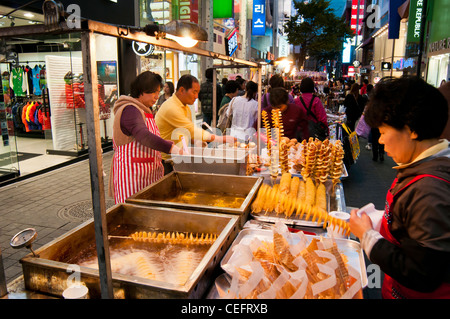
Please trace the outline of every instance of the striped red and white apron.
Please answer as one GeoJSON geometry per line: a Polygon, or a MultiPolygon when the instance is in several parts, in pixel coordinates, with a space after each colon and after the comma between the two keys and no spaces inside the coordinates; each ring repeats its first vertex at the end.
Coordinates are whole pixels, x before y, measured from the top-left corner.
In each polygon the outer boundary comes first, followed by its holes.
{"type": "MultiPolygon", "coordinates": [[[[117,146],[113,138],[114,154],[113,165],[114,187],[114,198],[116,204],[125,202],[126,199],[137,192],[162,178],[164,174],[164,170],[162,162],[161,153],[153,149],[146,147],[135,140],[129,143],[119,146],[117,146]]],[[[160,136],[160,134],[152,114],[145,113],[146,118],[145,123],[150,132],[156,135],[160,136]]]]}

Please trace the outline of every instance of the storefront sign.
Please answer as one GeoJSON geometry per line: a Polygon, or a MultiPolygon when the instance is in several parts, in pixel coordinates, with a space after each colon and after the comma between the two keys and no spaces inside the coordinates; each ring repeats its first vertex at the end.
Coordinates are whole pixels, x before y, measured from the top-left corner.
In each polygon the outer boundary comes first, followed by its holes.
{"type": "Polygon", "coordinates": [[[225,42],[226,55],[231,56],[234,54],[238,47],[238,34],[236,29],[235,29],[226,37],[225,42]]]}
{"type": "Polygon", "coordinates": [[[350,77],[355,75],[355,68],[353,66],[349,66],[348,69],[348,76],[350,77]]]}
{"type": "Polygon", "coordinates": [[[188,1],[184,0],[177,0],[172,3],[173,8],[177,7],[176,14],[179,16],[175,19],[197,23],[198,23],[198,0],[192,0],[188,1]]]}
{"type": "Polygon", "coordinates": [[[421,27],[422,16],[424,12],[425,8],[423,6],[423,0],[411,0],[410,3],[409,19],[408,23],[407,42],[414,42],[418,43],[420,39],[421,27]]]}
{"type": "Polygon", "coordinates": [[[382,62],[381,66],[381,70],[384,71],[392,70],[391,69],[392,66],[391,63],[387,62],[382,62]]]}
{"type": "Polygon", "coordinates": [[[445,38],[441,40],[430,43],[428,52],[431,53],[448,50],[450,49],[450,36],[449,38],[445,38]]]}
{"type": "Polygon", "coordinates": [[[253,10],[252,31],[252,35],[255,36],[264,36],[265,34],[266,11],[265,0],[254,0],[253,3],[253,10]]]}
{"type": "Polygon", "coordinates": [[[213,17],[214,19],[221,18],[219,19],[233,18],[233,14],[234,2],[233,0],[213,0],[213,17]]]}
{"type": "Polygon", "coordinates": [[[394,62],[393,67],[394,69],[398,70],[402,70],[409,67],[413,67],[414,65],[414,59],[412,58],[410,58],[406,60],[405,59],[401,59],[394,62]]]}
{"type": "Polygon", "coordinates": [[[133,41],[132,43],[132,47],[135,54],[139,56],[147,56],[154,52],[154,46],[151,44],[141,42],[133,41]]]}
{"type": "Polygon", "coordinates": [[[352,0],[351,17],[350,25],[352,30],[356,33],[357,25],[358,23],[358,35],[361,34],[361,27],[363,22],[364,16],[364,0],[352,0]],[[359,13],[359,18],[358,16],[359,13]]]}

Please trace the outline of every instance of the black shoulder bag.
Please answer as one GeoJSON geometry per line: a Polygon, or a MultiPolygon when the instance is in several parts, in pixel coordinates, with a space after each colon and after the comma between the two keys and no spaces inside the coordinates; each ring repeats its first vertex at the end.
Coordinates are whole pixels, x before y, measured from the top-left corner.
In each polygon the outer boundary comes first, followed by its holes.
{"type": "Polygon", "coordinates": [[[324,141],[328,136],[328,130],[326,126],[321,122],[317,119],[316,115],[311,111],[312,106],[315,96],[313,95],[311,100],[310,102],[309,109],[306,105],[301,96],[300,98],[301,102],[307,111],[307,114],[310,114],[315,120],[316,121],[310,120],[308,120],[308,125],[309,137],[317,138],[318,139],[322,141],[324,141]]]}

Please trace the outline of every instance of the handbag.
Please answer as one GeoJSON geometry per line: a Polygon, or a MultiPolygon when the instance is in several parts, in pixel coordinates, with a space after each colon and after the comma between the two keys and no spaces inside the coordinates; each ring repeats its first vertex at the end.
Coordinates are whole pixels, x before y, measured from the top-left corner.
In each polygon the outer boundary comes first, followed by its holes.
{"type": "Polygon", "coordinates": [[[365,122],[364,118],[364,114],[363,113],[357,123],[355,131],[356,131],[357,135],[366,139],[368,139],[369,134],[371,130],[371,127],[365,122]]]}
{"type": "Polygon", "coordinates": [[[309,137],[317,138],[318,139],[322,141],[324,141],[328,136],[328,129],[325,124],[319,121],[318,120],[316,116],[311,110],[312,106],[315,96],[313,95],[311,100],[310,103],[309,108],[307,108],[305,103],[301,96],[300,99],[303,105],[307,111],[307,114],[310,114],[315,120],[316,121],[310,120],[308,120],[308,127],[309,137]]]}
{"type": "Polygon", "coordinates": [[[233,116],[232,107],[233,98],[229,103],[223,105],[220,109],[218,113],[219,113],[219,118],[217,127],[224,133],[226,129],[231,127],[232,123],[233,116]],[[230,109],[228,113],[228,108],[230,108],[230,109]]]}
{"type": "Polygon", "coordinates": [[[342,126],[347,133],[348,134],[348,138],[350,143],[352,156],[354,161],[358,158],[360,153],[360,149],[358,137],[357,133],[354,131],[352,132],[348,126],[346,124],[342,123],[342,126]]]}

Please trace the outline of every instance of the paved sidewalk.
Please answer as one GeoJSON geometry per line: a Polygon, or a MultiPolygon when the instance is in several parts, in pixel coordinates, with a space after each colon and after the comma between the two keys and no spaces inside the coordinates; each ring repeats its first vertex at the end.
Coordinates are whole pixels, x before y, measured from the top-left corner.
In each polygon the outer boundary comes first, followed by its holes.
{"type": "MultiPolygon", "coordinates": [[[[5,186],[0,188],[0,244],[7,283],[23,274],[19,260],[30,252],[27,248],[13,249],[9,244],[12,237],[21,230],[31,227],[36,229],[38,236],[32,247],[38,248],[67,232],[93,216],[92,209],[89,161],[86,160],[37,176],[5,186]]],[[[107,175],[104,179],[105,187],[105,192],[107,192],[108,175],[113,151],[103,154],[103,162],[104,170],[107,175]]],[[[115,204],[111,198],[106,197],[107,208],[115,204]]]]}

